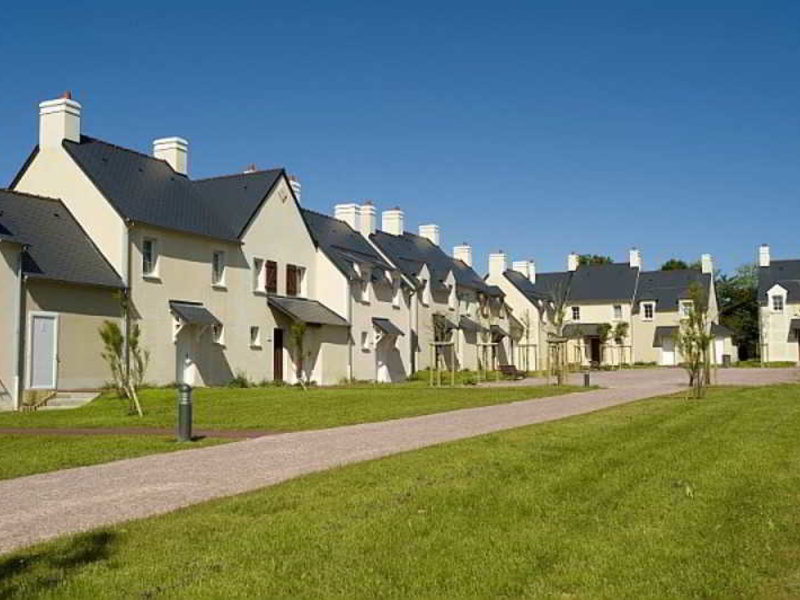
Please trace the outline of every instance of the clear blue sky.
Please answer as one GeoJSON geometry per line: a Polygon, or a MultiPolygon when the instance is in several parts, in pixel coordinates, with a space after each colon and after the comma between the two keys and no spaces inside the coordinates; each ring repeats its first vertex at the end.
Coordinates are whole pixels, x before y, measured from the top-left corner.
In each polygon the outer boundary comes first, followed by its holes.
{"type": "Polygon", "coordinates": [[[373,200],[380,210],[398,205],[405,209],[409,229],[427,221],[440,224],[445,249],[466,240],[474,245],[478,271],[486,271],[488,252],[502,248],[515,259],[534,258],[540,271],[564,268],[568,251],[608,254],[623,261],[631,244],[641,248],[646,267],[656,268],[671,255],[691,260],[708,250],[725,271],[754,259],[758,243],[770,242],[774,257],[800,257],[800,3],[796,2],[637,2],[401,3],[294,2],[239,4],[161,2],[154,8],[144,4],[15,2],[4,8],[0,110],[0,180],[6,186],[36,142],[37,103],[70,89],[84,107],[84,133],[147,152],[154,138],[178,134],[190,140],[190,174],[197,177],[236,172],[253,162],[261,167],[284,166],[303,180],[305,206],[329,213],[335,202],[373,200]]]}

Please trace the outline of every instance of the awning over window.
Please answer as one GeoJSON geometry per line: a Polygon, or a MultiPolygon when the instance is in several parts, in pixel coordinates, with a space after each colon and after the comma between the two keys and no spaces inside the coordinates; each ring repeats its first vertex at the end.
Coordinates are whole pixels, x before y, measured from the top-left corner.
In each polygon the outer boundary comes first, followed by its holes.
{"type": "Polygon", "coordinates": [[[373,318],[372,322],[375,327],[387,335],[399,336],[403,336],[404,332],[390,321],[389,319],[385,318],[373,318]]]}
{"type": "Polygon", "coordinates": [[[657,326],[655,330],[653,343],[653,347],[662,347],[662,340],[665,338],[674,338],[680,328],[677,326],[657,326]]]}
{"type": "MultiPolygon", "coordinates": [[[[728,328],[723,325],[716,323],[712,323],[710,331],[713,336],[718,337],[728,337],[732,335],[732,331],[728,328]]],[[[790,324],[790,329],[800,329],[800,319],[793,319],[790,324]]]]}
{"type": "Polygon", "coordinates": [[[572,339],[586,337],[599,336],[601,324],[595,323],[571,323],[564,325],[562,333],[564,337],[572,339]]]}
{"type": "Polygon", "coordinates": [[[465,316],[461,316],[459,322],[459,328],[465,331],[477,333],[483,330],[482,326],[478,323],[471,319],[465,316]]]}
{"type": "Polygon", "coordinates": [[[309,324],[339,326],[348,326],[347,321],[330,309],[326,307],[318,301],[301,298],[277,296],[268,296],[268,305],[283,313],[294,320],[304,322],[309,324]]]}
{"type": "Polygon", "coordinates": [[[221,322],[207,309],[201,303],[182,301],[175,301],[171,300],[169,303],[170,311],[181,321],[185,324],[204,325],[215,325],[221,322]]]}
{"type": "Polygon", "coordinates": [[[442,327],[448,332],[458,328],[455,324],[443,315],[438,314],[434,314],[433,317],[434,322],[437,327],[442,327]]]}
{"type": "Polygon", "coordinates": [[[494,324],[490,326],[490,331],[493,337],[500,338],[508,336],[507,332],[498,325],[494,324]]]}

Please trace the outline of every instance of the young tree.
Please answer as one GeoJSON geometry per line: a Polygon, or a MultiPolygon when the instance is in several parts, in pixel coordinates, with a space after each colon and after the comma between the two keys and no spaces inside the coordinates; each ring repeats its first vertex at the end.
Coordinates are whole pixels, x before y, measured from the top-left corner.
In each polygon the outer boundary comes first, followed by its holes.
{"type": "Polygon", "coordinates": [[[680,352],[683,360],[683,364],[689,376],[689,387],[694,398],[703,398],[705,391],[705,386],[710,383],[710,347],[712,339],[708,317],[708,298],[704,288],[695,282],[690,288],[690,297],[693,303],[687,318],[683,320],[676,335],[676,345],[680,352]]]}
{"type": "Polygon", "coordinates": [[[601,323],[598,327],[598,337],[600,345],[601,357],[600,362],[603,363],[603,356],[605,349],[607,343],[611,335],[612,327],[611,323],[601,323]]]}
{"type": "Polygon", "coordinates": [[[623,346],[628,334],[629,323],[624,321],[618,321],[615,326],[612,333],[612,337],[620,352],[620,367],[622,366],[624,358],[623,351],[623,346]]]}
{"type": "Polygon", "coordinates": [[[142,348],[140,343],[141,331],[137,323],[132,324],[127,342],[119,326],[116,322],[105,320],[99,329],[99,334],[103,343],[104,349],[101,355],[108,365],[111,372],[112,382],[119,397],[128,399],[130,413],[136,412],[139,416],[143,416],[143,411],[136,391],[143,383],[150,356],[149,351],[142,348]]]}
{"type": "Polygon", "coordinates": [[[307,326],[306,322],[298,321],[294,321],[290,328],[290,334],[297,355],[296,364],[296,377],[302,388],[306,391],[306,382],[304,378],[304,343],[307,326]]]}
{"type": "Polygon", "coordinates": [[[549,343],[550,351],[550,370],[555,374],[557,385],[562,385],[566,382],[567,360],[567,345],[563,338],[563,331],[565,323],[568,298],[568,284],[566,279],[553,287],[540,304],[543,317],[547,320],[551,328],[550,332],[554,339],[554,343],[549,343]]]}

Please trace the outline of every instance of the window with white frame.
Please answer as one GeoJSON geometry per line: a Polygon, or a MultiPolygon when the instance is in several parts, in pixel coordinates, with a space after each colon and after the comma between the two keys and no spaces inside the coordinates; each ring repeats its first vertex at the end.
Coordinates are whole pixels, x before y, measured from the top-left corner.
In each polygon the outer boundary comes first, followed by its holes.
{"type": "Polygon", "coordinates": [[[218,250],[213,252],[212,257],[212,285],[222,287],[225,285],[225,251],[218,250]]]}
{"type": "Polygon", "coordinates": [[[261,348],[261,338],[260,327],[256,326],[250,326],[250,346],[254,348],[261,348]]]}
{"type": "Polygon", "coordinates": [[[784,308],[784,299],[783,295],[776,294],[771,296],[771,304],[773,312],[783,312],[784,308]]]}
{"type": "Polygon", "coordinates": [[[252,268],[253,288],[253,292],[266,293],[266,276],[265,263],[264,259],[258,258],[254,258],[252,268]]]}
{"type": "Polygon", "coordinates": [[[689,318],[690,314],[693,307],[693,301],[689,300],[680,301],[679,309],[680,315],[683,318],[689,318]]]}
{"type": "Polygon", "coordinates": [[[215,323],[212,327],[212,337],[215,344],[224,345],[225,341],[224,336],[224,326],[220,323],[215,323]]]}
{"type": "Polygon", "coordinates": [[[364,352],[369,350],[369,332],[365,331],[361,331],[361,348],[364,352]]]}
{"type": "Polygon", "coordinates": [[[580,307],[578,306],[572,306],[571,309],[572,316],[572,320],[576,321],[580,320],[580,307]]]}
{"type": "Polygon", "coordinates": [[[647,321],[653,320],[654,316],[654,302],[645,302],[641,304],[643,319],[647,321]]]}
{"type": "Polygon", "coordinates": [[[616,320],[620,320],[623,318],[622,305],[617,304],[613,306],[613,319],[616,320]]]}
{"type": "Polygon", "coordinates": [[[157,240],[153,238],[144,238],[142,244],[142,274],[146,277],[158,277],[158,247],[157,240]]]}

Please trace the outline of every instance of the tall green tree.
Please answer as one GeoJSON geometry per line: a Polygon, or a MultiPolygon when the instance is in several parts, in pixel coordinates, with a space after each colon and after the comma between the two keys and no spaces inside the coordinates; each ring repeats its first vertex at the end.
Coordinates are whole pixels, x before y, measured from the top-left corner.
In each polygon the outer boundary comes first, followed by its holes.
{"type": "Polygon", "coordinates": [[[695,282],[689,289],[692,305],[688,317],[682,321],[675,338],[677,348],[680,352],[683,365],[689,375],[689,387],[694,398],[702,398],[705,392],[705,388],[710,382],[710,354],[712,337],[710,333],[710,324],[708,318],[708,296],[704,288],[695,282]]]}
{"type": "Polygon", "coordinates": [[[684,260],[673,258],[671,258],[663,264],[662,263],[661,270],[664,271],[689,269],[688,265],[684,260]]]}
{"type": "Polygon", "coordinates": [[[591,265],[612,264],[614,260],[610,257],[601,255],[593,254],[581,254],[578,258],[578,265],[591,265]]]}
{"type": "Polygon", "coordinates": [[[715,283],[719,305],[720,323],[732,330],[733,334],[733,341],[738,347],[740,359],[754,358],[758,356],[759,344],[758,305],[757,288],[758,290],[757,269],[756,264],[747,264],[739,266],[732,276],[720,274],[715,283]]]}

